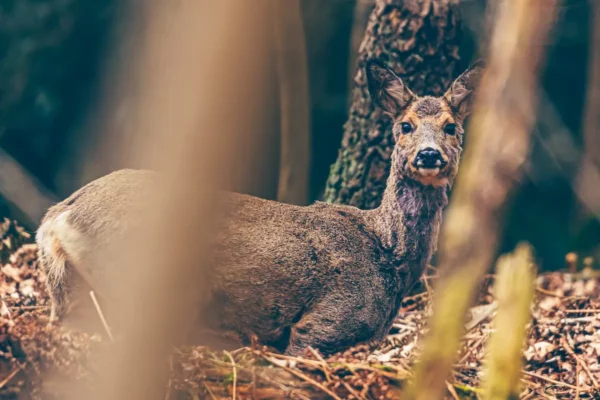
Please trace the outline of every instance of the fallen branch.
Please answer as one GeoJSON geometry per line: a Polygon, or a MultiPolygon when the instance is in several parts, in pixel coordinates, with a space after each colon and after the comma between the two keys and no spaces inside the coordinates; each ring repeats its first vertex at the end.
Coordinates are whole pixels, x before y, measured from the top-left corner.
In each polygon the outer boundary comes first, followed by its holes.
{"type": "Polygon", "coordinates": [[[277,363],[273,361],[273,359],[267,356],[262,357],[273,364],[282,368],[288,372],[303,380],[307,382],[326,393],[330,396],[336,400],[343,400],[330,390],[321,384],[317,382],[313,379],[305,375],[298,371],[277,363]]]}

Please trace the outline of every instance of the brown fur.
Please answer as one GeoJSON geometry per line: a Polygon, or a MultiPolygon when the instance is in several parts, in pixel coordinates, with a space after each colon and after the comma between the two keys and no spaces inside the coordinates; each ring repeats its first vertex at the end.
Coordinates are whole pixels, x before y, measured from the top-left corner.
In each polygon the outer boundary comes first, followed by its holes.
{"type": "MultiPolygon", "coordinates": [[[[460,103],[450,105],[451,92],[444,98],[416,98],[391,71],[374,62],[368,65],[369,86],[374,99],[394,120],[394,132],[397,142],[392,158],[391,171],[382,203],[378,209],[365,211],[352,207],[317,203],[307,207],[294,206],[234,193],[224,195],[230,211],[224,227],[215,239],[216,249],[211,301],[206,311],[204,324],[210,328],[233,333],[247,344],[254,335],[261,341],[294,355],[311,346],[329,354],[357,343],[381,338],[388,332],[403,297],[419,278],[435,249],[443,208],[447,202],[447,192],[457,171],[463,133],[460,124],[466,114],[460,103]],[[422,146],[435,146],[448,164],[434,176],[425,176],[411,165],[422,146]],[[457,122],[455,136],[444,135],[443,126],[449,121],[457,122]],[[410,134],[401,133],[400,123],[410,121],[416,129],[410,134]]],[[[123,244],[131,233],[137,205],[143,201],[148,188],[159,186],[157,175],[147,171],[121,170],[92,182],[49,210],[37,234],[41,263],[48,275],[54,313],[59,317],[67,311],[74,279],[86,282],[101,294],[113,279],[119,279],[119,273],[109,264],[101,263],[100,255],[123,244]]],[[[450,90],[463,90],[460,85],[450,90]]]]}

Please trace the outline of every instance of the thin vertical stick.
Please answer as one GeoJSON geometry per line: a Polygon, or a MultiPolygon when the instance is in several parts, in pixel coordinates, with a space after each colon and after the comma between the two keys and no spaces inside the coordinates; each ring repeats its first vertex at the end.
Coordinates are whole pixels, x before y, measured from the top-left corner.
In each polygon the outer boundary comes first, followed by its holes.
{"type": "Polygon", "coordinates": [[[495,329],[488,344],[487,371],[483,387],[484,387],[484,400],[502,400],[518,398],[520,391],[522,353],[527,325],[530,320],[530,307],[533,296],[534,280],[531,249],[527,244],[520,244],[513,253],[500,258],[497,264],[497,277],[494,286],[494,291],[498,304],[498,310],[493,322],[495,329]]]}
{"type": "Polygon", "coordinates": [[[236,400],[237,382],[237,369],[235,361],[233,357],[228,351],[224,351],[224,354],[230,359],[232,366],[233,381],[232,388],[232,400],[236,400]]]}
{"type": "Polygon", "coordinates": [[[488,65],[483,75],[476,99],[474,114],[469,127],[469,142],[445,220],[440,241],[440,278],[435,293],[434,309],[420,362],[417,366],[415,379],[403,398],[425,400],[443,399],[446,381],[457,353],[465,315],[475,295],[476,288],[491,264],[497,247],[503,212],[517,182],[529,150],[530,132],[535,120],[537,89],[537,72],[543,58],[543,49],[540,43],[544,43],[553,21],[558,0],[525,0],[521,1],[503,0],[498,3],[498,13],[489,48],[488,65]]]}
{"type": "Polygon", "coordinates": [[[95,295],[94,291],[89,291],[89,295],[93,303],[96,310],[105,330],[111,341],[114,341],[114,338],[111,332],[111,330],[107,322],[97,299],[95,295]]]}

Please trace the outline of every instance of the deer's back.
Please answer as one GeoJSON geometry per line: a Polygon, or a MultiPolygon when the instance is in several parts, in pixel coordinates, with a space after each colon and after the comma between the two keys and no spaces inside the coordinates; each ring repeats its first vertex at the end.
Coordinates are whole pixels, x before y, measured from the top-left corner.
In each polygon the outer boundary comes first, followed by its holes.
{"type": "Polygon", "coordinates": [[[150,171],[126,169],[114,172],[89,183],[75,192],[66,199],[50,208],[43,219],[37,234],[36,239],[42,253],[51,253],[59,248],[61,253],[65,253],[69,263],[75,266],[80,274],[98,290],[110,285],[110,279],[119,279],[118,271],[111,270],[111,254],[126,250],[135,227],[142,223],[140,205],[156,187],[157,175],[150,171]]]}
{"type": "Polygon", "coordinates": [[[50,208],[42,221],[42,225],[50,223],[63,215],[69,225],[83,235],[101,241],[111,237],[120,235],[127,232],[138,206],[150,193],[157,180],[157,173],[150,171],[124,169],[109,174],[89,183],[75,192],[66,199],[50,208]]]}

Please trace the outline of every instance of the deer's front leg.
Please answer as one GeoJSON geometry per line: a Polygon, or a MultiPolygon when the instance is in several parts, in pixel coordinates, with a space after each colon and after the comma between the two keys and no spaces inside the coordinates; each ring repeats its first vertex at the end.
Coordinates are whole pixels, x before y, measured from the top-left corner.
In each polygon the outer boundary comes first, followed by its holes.
{"type": "Polygon", "coordinates": [[[325,354],[330,354],[347,349],[353,345],[373,339],[383,324],[381,316],[383,310],[375,310],[371,307],[365,305],[363,299],[355,299],[348,297],[341,302],[337,301],[323,301],[312,311],[304,315],[291,329],[290,340],[285,352],[289,355],[301,355],[309,346],[325,354]]]}

